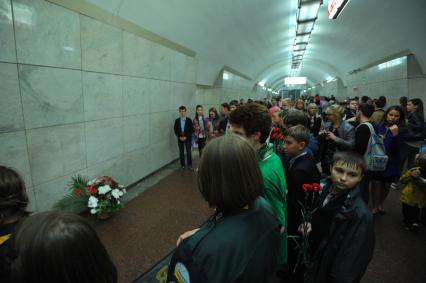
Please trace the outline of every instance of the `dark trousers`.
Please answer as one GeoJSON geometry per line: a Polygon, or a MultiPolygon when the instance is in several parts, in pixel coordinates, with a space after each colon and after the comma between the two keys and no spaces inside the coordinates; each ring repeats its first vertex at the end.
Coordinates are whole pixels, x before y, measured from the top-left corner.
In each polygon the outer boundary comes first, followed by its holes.
{"type": "Polygon", "coordinates": [[[197,142],[199,151],[199,157],[201,157],[203,148],[205,147],[206,138],[198,138],[197,142]]]}
{"type": "Polygon", "coordinates": [[[406,204],[402,203],[402,212],[404,220],[403,220],[405,225],[410,226],[414,223],[419,223],[421,220],[421,215],[423,219],[423,221],[421,222],[425,223],[426,213],[426,208],[421,209],[417,206],[410,206],[406,204]]]}
{"type": "Polygon", "coordinates": [[[361,191],[360,191],[362,199],[364,200],[367,205],[368,205],[369,199],[370,190],[369,188],[370,186],[371,176],[370,172],[365,172],[365,173],[362,180],[361,179],[360,188],[361,191]]]}
{"type": "Polygon", "coordinates": [[[180,162],[182,167],[186,166],[185,165],[185,161],[184,148],[186,148],[187,165],[188,167],[192,167],[192,163],[191,144],[191,139],[187,139],[187,140],[183,142],[178,139],[178,143],[180,156],[180,162]]]}
{"type": "Polygon", "coordinates": [[[419,151],[419,148],[413,147],[407,144],[402,145],[402,149],[401,156],[406,157],[407,163],[407,170],[412,168],[414,165],[416,153],[417,155],[419,151]]]}

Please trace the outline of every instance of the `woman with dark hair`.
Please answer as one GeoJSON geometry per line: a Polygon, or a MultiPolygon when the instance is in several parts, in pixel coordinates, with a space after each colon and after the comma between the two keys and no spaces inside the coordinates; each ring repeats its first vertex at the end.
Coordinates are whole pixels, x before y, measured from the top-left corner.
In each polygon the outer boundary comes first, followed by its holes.
{"type": "Polygon", "coordinates": [[[400,149],[403,145],[406,134],[404,110],[399,106],[391,106],[386,111],[377,126],[378,134],[383,138],[386,150],[386,153],[389,158],[386,167],[385,171],[372,173],[372,185],[371,189],[372,197],[372,210],[373,214],[384,213],[383,205],[384,201],[388,194],[392,182],[397,182],[402,172],[402,165],[403,161],[400,153],[400,149]]]}
{"type": "Polygon", "coordinates": [[[207,117],[204,117],[203,106],[201,105],[197,105],[196,108],[196,112],[195,117],[193,121],[194,128],[195,130],[194,132],[196,140],[198,145],[199,155],[201,157],[202,152],[206,142],[206,140],[210,133],[210,126],[209,121],[207,117]]]}
{"type": "Polygon", "coordinates": [[[8,267],[6,263],[6,255],[8,251],[10,243],[10,239],[19,221],[29,215],[26,209],[28,204],[28,199],[24,182],[17,172],[5,166],[0,166],[0,282],[7,282],[8,278],[8,267]]]}
{"type": "Polygon", "coordinates": [[[36,283],[53,282],[72,283],[76,282],[83,283],[91,283],[95,282],[104,283],[117,283],[117,271],[108,254],[98,237],[94,229],[81,217],[74,214],[58,212],[43,212],[28,217],[17,229],[11,240],[10,265],[11,283],[36,283]]]}
{"type": "Polygon", "coordinates": [[[407,121],[407,128],[408,132],[405,138],[405,144],[403,152],[403,156],[407,156],[407,168],[412,168],[414,163],[415,156],[419,151],[420,146],[424,143],[425,135],[425,124],[423,104],[422,100],[418,98],[414,98],[407,101],[407,110],[408,114],[407,121]]]}
{"type": "Polygon", "coordinates": [[[210,136],[212,137],[219,136],[219,130],[220,118],[217,111],[215,107],[211,107],[209,110],[209,115],[210,131],[210,136]]]}
{"type": "Polygon", "coordinates": [[[181,235],[178,240],[178,246],[172,257],[169,267],[167,282],[270,282],[274,275],[279,247],[280,233],[280,225],[272,209],[265,199],[261,197],[263,190],[263,182],[254,148],[243,138],[236,135],[229,135],[212,140],[206,147],[202,157],[197,178],[199,189],[203,197],[215,210],[215,214],[201,227],[181,235]]]}

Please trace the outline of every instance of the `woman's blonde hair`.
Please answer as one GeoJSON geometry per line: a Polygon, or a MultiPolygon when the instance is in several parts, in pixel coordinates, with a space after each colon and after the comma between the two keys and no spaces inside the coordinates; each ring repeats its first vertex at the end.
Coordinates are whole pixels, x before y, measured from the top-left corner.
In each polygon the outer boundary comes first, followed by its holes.
{"type": "Polygon", "coordinates": [[[345,111],[343,107],[337,104],[333,104],[327,108],[325,113],[328,115],[338,115],[341,119],[344,115],[345,111]]]}

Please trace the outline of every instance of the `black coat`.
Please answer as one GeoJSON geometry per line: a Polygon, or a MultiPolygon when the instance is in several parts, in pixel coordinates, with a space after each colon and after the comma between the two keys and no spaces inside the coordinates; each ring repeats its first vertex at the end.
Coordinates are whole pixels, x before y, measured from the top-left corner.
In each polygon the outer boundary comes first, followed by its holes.
{"type": "Polygon", "coordinates": [[[184,128],[184,132],[181,131],[180,118],[177,118],[175,121],[174,128],[174,132],[177,138],[184,136],[188,138],[188,140],[191,140],[191,137],[194,132],[194,127],[191,119],[187,117],[186,118],[185,126],[184,128]]]}
{"type": "Polygon", "coordinates": [[[312,242],[313,256],[305,277],[305,283],[354,283],[360,281],[373,255],[375,241],[373,217],[371,213],[362,199],[359,186],[345,194],[329,202],[326,206],[322,207],[322,204],[328,193],[328,184],[317,202],[319,209],[314,215],[312,222],[312,234],[310,235],[312,242]]]}
{"type": "Polygon", "coordinates": [[[300,204],[298,202],[304,203],[305,194],[302,188],[302,184],[310,184],[319,182],[319,174],[316,168],[312,155],[308,154],[304,155],[299,157],[291,164],[291,167],[289,163],[285,171],[288,191],[287,200],[288,224],[288,230],[290,234],[297,234],[297,229],[301,222],[300,204]]]}
{"type": "Polygon", "coordinates": [[[410,114],[409,113],[407,127],[408,132],[405,138],[406,141],[419,141],[425,138],[426,134],[426,127],[424,119],[419,113],[415,112],[414,112],[410,114]]]}
{"type": "Polygon", "coordinates": [[[203,283],[241,282],[248,283],[270,282],[275,273],[280,235],[280,224],[272,209],[265,199],[260,197],[246,210],[242,210],[236,213],[219,218],[213,217],[192,236],[182,242],[174,252],[169,266],[167,282],[181,282],[176,277],[182,277],[186,282],[203,283]]]}

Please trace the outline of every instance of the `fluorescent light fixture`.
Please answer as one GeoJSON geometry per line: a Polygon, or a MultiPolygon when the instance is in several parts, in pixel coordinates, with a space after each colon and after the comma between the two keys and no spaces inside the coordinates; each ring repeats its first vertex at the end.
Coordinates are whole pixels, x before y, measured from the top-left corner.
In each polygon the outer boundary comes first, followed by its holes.
{"type": "Polygon", "coordinates": [[[303,50],[299,51],[295,51],[293,52],[293,56],[297,56],[302,55],[303,57],[303,55],[305,51],[306,50],[303,50]]]}
{"type": "Polygon", "coordinates": [[[230,76],[228,73],[224,72],[223,75],[223,79],[225,80],[229,80],[230,76]]]}
{"type": "Polygon", "coordinates": [[[380,70],[385,69],[396,66],[402,63],[403,62],[403,58],[406,58],[404,57],[400,57],[386,62],[378,65],[378,69],[380,70]]]}
{"type": "Polygon", "coordinates": [[[329,0],[328,5],[328,15],[329,19],[335,19],[338,17],[349,2],[351,0],[329,0]]]}
{"type": "Polygon", "coordinates": [[[298,20],[296,30],[296,34],[300,34],[309,33],[312,31],[314,26],[315,20],[308,20],[310,21],[300,22],[298,20]]]}
{"type": "Polygon", "coordinates": [[[293,47],[293,51],[297,51],[306,50],[306,45],[294,45],[293,47]]]}
{"type": "Polygon", "coordinates": [[[301,2],[300,5],[298,12],[297,19],[299,21],[304,21],[309,20],[316,19],[318,14],[319,8],[321,4],[321,1],[317,1],[301,2]]]}
{"type": "Polygon", "coordinates": [[[284,79],[284,83],[287,85],[301,85],[306,84],[306,77],[287,77],[284,79]]]}
{"type": "Polygon", "coordinates": [[[295,44],[297,45],[299,43],[306,42],[306,43],[308,42],[310,37],[310,33],[305,33],[307,34],[297,34],[295,40],[295,44]]]}

